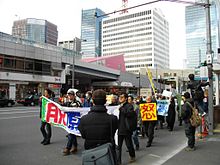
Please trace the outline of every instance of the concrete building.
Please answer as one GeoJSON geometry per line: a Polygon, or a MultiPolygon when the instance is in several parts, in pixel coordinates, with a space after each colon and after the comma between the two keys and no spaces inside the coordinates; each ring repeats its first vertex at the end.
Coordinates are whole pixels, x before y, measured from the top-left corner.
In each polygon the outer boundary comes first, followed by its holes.
{"type": "Polygon", "coordinates": [[[58,34],[57,27],[56,25],[46,20],[31,18],[26,18],[28,19],[18,20],[14,21],[12,29],[12,35],[18,37],[28,40],[37,42],[46,43],[54,45],[57,45],[58,34]]]}
{"type": "Polygon", "coordinates": [[[105,14],[103,11],[97,8],[93,9],[82,10],[81,27],[81,40],[86,42],[82,42],[81,44],[82,58],[86,58],[97,57],[101,56],[101,28],[101,21],[103,17],[97,17],[105,14]]]}
{"type": "MultiPolygon", "coordinates": [[[[207,51],[206,44],[206,20],[205,11],[204,7],[200,6],[192,5],[186,7],[185,11],[186,33],[186,43],[187,63],[187,67],[189,68],[193,68],[197,67],[207,59],[206,54],[206,49],[207,51]]],[[[219,4],[218,0],[211,0],[210,12],[211,24],[212,45],[213,57],[214,63],[217,59],[217,49],[219,46],[220,39],[219,38],[220,35],[219,30],[220,25],[219,22],[219,4]]],[[[199,2],[205,2],[200,0],[199,2]]]]}
{"type": "Polygon", "coordinates": [[[137,74],[141,68],[145,67],[154,68],[157,66],[159,68],[169,68],[169,25],[167,21],[162,13],[159,9],[151,9],[143,11],[132,13],[127,13],[122,15],[104,18],[102,24],[102,56],[107,56],[120,54],[124,54],[125,63],[126,67],[126,71],[137,74]]]}

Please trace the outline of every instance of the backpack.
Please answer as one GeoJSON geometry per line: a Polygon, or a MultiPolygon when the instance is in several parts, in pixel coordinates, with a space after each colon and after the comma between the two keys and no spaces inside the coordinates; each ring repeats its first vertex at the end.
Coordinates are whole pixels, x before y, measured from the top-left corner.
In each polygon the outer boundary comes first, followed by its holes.
{"type": "Polygon", "coordinates": [[[191,110],[192,114],[191,112],[190,122],[193,127],[197,127],[201,125],[202,119],[198,112],[198,110],[189,103],[187,101],[187,103],[190,107],[192,111],[191,110]]]}

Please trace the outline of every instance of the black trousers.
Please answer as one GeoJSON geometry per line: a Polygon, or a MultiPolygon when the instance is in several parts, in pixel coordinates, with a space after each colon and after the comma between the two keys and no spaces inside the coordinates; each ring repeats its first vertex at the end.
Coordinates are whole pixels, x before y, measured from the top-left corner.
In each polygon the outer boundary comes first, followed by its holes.
{"type": "Polygon", "coordinates": [[[118,163],[121,163],[121,156],[122,150],[123,140],[125,140],[125,143],[127,147],[130,157],[135,157],[135,152],[132,140],[132,134],[128,134],[130,135],[118,135],[118,140],[117,153],[118,159],[117,157],[118,163]]]}
{"type": "Polygon", "coordinates": [[[151,144],[153,140],[154,136],[154,131],[156,123],[156,121],[143,121],[143,123],[145,130],[146,135],[148,138],[148,143],[150,143],[151,144]]]}
{"type": "Polygon", "coordinates": [[[189,123],[185,123],[185,134],[188,139],[188,147],[193,148],[195,144],[195,132],[196,128],[194,127],[189,123]]]}
{"type": "Polygon", "coordinates": [[[44,138],[46,141],[50,140],[52,134],[51,129],[51,125],[49,123],[41,121],[41,125],[40,129],[44,138]]]}

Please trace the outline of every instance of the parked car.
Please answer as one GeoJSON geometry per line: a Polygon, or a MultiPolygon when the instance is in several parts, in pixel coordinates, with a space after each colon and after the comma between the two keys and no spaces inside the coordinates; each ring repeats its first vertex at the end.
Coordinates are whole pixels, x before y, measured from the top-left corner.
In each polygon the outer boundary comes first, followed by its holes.
{"type": "Polygon", "coordinates": [[[41,96],[38,95],[30,94],[26,96],[22,99],[21,100],[17,100],[17,103],[22,104],[25,106],[31,105],[30,106],[38,105],[39,103],[39,97],[41,96]]]}
{"type": "Polygon", "coordinates": [[[6,106],[10,107],[14,105],[15,103],[15,101],[11,99],[9,99],[6,97],[1,97],[0,95],[0,106],[2,107],[6,106]]]}

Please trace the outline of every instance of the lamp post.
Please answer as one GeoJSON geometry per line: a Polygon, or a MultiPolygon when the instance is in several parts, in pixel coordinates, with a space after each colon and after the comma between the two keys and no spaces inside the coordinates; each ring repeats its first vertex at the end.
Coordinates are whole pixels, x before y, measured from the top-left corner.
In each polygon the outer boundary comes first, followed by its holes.
{"type": "Polygon", "coordinates": [[[140,70],[137,77],[136,77],[138,80],[138,88],[139,98],[140,96],[140,90],[141,86],[140,75],[140,70]]]}
{"type": "Polygon", "coordinates": [[[72,88],[74,88],[74,84],[75,74],[75,61],[76,47],[76,36],[73,41],[73,56],[72,69],[72,88]]]}

